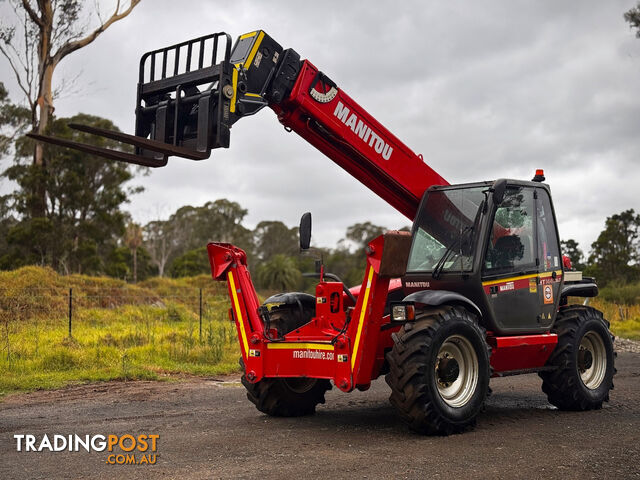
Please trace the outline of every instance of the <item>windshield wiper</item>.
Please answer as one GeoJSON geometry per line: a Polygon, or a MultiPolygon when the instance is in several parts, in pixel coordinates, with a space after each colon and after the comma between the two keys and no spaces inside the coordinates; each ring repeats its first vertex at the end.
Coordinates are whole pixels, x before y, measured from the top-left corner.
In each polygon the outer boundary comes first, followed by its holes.
{"type": "MultiPolygon", "coordinates": [[[[454,250],[455,242],[452,242],[447,248],[442,256],[437,263],[432,273],[432,278],[437,279],[439,278],[446,263],[451,254],[454,250]]],[[[475,227],[473,226],[466,226],[460,234],[458,241],[459,247],[461,250],[462,243],[462,239],[467,232],[472,233],[475,227]]]]}
{"type": "Polygon", "coordinates": [[[443,255],[439,260],[436,265],[432,273],[432,278],[437,279],[439,278],[446,262],[446,261],[453,250],[454,244],[450,244],[452,245],[448,246],[443,255]]]}

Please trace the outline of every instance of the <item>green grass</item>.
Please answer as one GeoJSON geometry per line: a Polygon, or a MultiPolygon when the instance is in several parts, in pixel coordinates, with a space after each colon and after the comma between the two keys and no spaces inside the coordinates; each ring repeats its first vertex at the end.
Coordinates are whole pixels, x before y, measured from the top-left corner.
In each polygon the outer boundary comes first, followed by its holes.
{"type": "Polygon", "coordinates": [[[640,283],[634,284],[612,284],[600,290],[600,298],[617,305],[622,305],[631,306],[640,304],[640,283]]]}
{"type": "MultiPolygon", "coordinates": [[[[156,278],[134,285],[108,278],[90,277],[80,275],[60,276],[50,269],[37,267],[26,267],[18,270],[0,273],[0,397],[13,392],[58,388],[66,385],[98,381],[139,379],[170,380],[186,375],[209,376],[237,372],[239,351],[235,326],[226,318],[229,305],[224,284],[212,281],[208,276],[179,279],[156,278]],[[73,288],[73,337],[68,337],[68,288],[73,288]],[[203,321],[202,338],[199,333],[199,288],[203,288],[203,321]]],[[[636,297],[637,285],[618,291],[611,288],[602,296],[593,300],[590,305],[603,311],[615,336],[640,340],[640,305],[628,301],[636,297]]]]}
{"type": "Polygon", "coordinates": [[[28,267],[12,272],[0,272],[0,397],[13,392],[57,388],[71,384],[112,380],[150,379],[163,380],[186,375],[218,375],[237,371],[239,352],[235,327],[227,318],[228,300],[219,285],[206,277],[180,280],[156,279],[134,287],[116,280],[77,276],[62,277],[47,269],[28,267]],[[68,289],[71,284],[74,291],[73,337],[68,337],[68,289]],[[204,288],[202,336],[199,331],[199,288],[204,288]]]}
{"type": "Polygon", "coordinates": [[[634,340],[640,340],[640,304],[630,305],[618,304],[604,300],[603,298],[598,297],[590,302],[590,305],[602,311],[605,317],[610,323],[610,329],[615,336],[634,340]]]}
{"type": "Polygon", "coordinates": [[[613,284],[602,289],[599,296],[591,302],[591,305],[602,311],[611,324],[611,330],[614,335],[625,338],[636,340],[640,340],[640,283],[619,285],[613,284]]]}

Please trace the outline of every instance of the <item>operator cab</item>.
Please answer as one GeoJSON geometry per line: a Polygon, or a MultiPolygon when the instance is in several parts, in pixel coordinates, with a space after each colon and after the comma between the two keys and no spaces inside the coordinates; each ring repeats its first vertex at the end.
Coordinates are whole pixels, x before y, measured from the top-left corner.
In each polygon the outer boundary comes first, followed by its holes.
{"type": "Polygon", "coordinates": [[[548,185],[535,181],[502,180],[431,188],[424,195],[413,227],[411,251],[403,284],[410,299],[418,303],[435,304],[445,298],[450,302],[463,304],[480,315],[483,326],[497,334],[531,333],[548,331],[554,320],[562,285],[562,263],[556,222],[548,185]]]}

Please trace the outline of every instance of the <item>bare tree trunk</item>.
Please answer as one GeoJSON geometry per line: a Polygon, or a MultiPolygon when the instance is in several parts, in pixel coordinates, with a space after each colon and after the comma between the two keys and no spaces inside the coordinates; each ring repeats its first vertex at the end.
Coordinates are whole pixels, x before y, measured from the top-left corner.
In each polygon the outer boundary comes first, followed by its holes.
{"type": "MultiPolygon", "coordinates": [[[[38,4],[40,15],[38,24],[40,35],[38,46],[38,96],[35,103],[38,110],[37,121],[37,133],[44,134],[53,111],[52,90],[52,79],[55,66],[51,61],[52,35],[53,30],[54,14],[51,0],[40,0],[38,4]]],[[[46,168],[42,143],[36,143],[34,154],[34,166],[39,170],[31,210],[32,218],[44,217],[46,213],[46,187],[45,182],[46,168]]]]}
{"type": "Polygon", "coordinates": [[[137,283],[137,248],[134,248],[133,251],[133,282],[136,283],[137,283]]]}
{"type": "MultiPolygon", "coordinates": [[[[100,18],[100,25],[84,37],[77,13],[82,7],[80,0],[76,1],[69,0],[65,2],[48,0],[15,0],[13,7],[24,30],[26,49],[24,54],[20,55],[11,43],[15,29],[12,25],[7,27],[0,24],[0,30],[4,34],[0,42],[0,53],[7,58],[21,89],[27,98],[32,110],[32,128],[39,134],[45,134],[53,115],[53,74],[60,61],[69,54],[90,44],[114,23],[128,16],[141,0],[130,0],[128,5],[121,5],[121,0],[116,0],[114,12],[105,20],[100,18]],[[65,17],[65,12],[72,12],[69,17],[65,17]],[[65,19],[71,19],[69,23],[64,23],[65,19]]],[[[30,208],[32,217],[44,217],[46,213],[46,162],[42,144],[36,143],[33,158],[33,163],[39,176],[33,191],[33,199],[30,208]]]]}
{"type": "Polygon", "coordinates": [[[164,277],[164,270],[168,257],[166,245],[166,239],[164,236],[161,240],[161,244],[160,253],[158,256],[157,267],[158,265],[158,274],[160,277],[164,277]]]}
{"type": "MultiPolygon", "coordinates": [[[[39,112],[39,120],[37,123],[37,133],[43,135],[45,134],[54,113],[52,87],[53,73],[56,65],[50,61],[45,65],[40,87],[41,94],[37,100],[39,112]]],[[[32,217],[45,217],[47,212],[46,170],[47,166],[42,143],[37,141],[34,154],[34,164],[36,168],[40,169],[40,176],[36,184],[35,198],[32,207],[32,217]]]]}

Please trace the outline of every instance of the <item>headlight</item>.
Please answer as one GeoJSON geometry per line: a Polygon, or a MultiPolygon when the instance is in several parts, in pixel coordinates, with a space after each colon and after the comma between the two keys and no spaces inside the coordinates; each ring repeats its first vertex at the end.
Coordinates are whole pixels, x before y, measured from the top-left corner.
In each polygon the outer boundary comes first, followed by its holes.
{"type": "Polygon", "coordinates": [[[397,303],[391,305],[391,320],[397,322],[402,322],[411,321],[415,319],[415,308],[414,304],[410,303],[397,303]]]}

